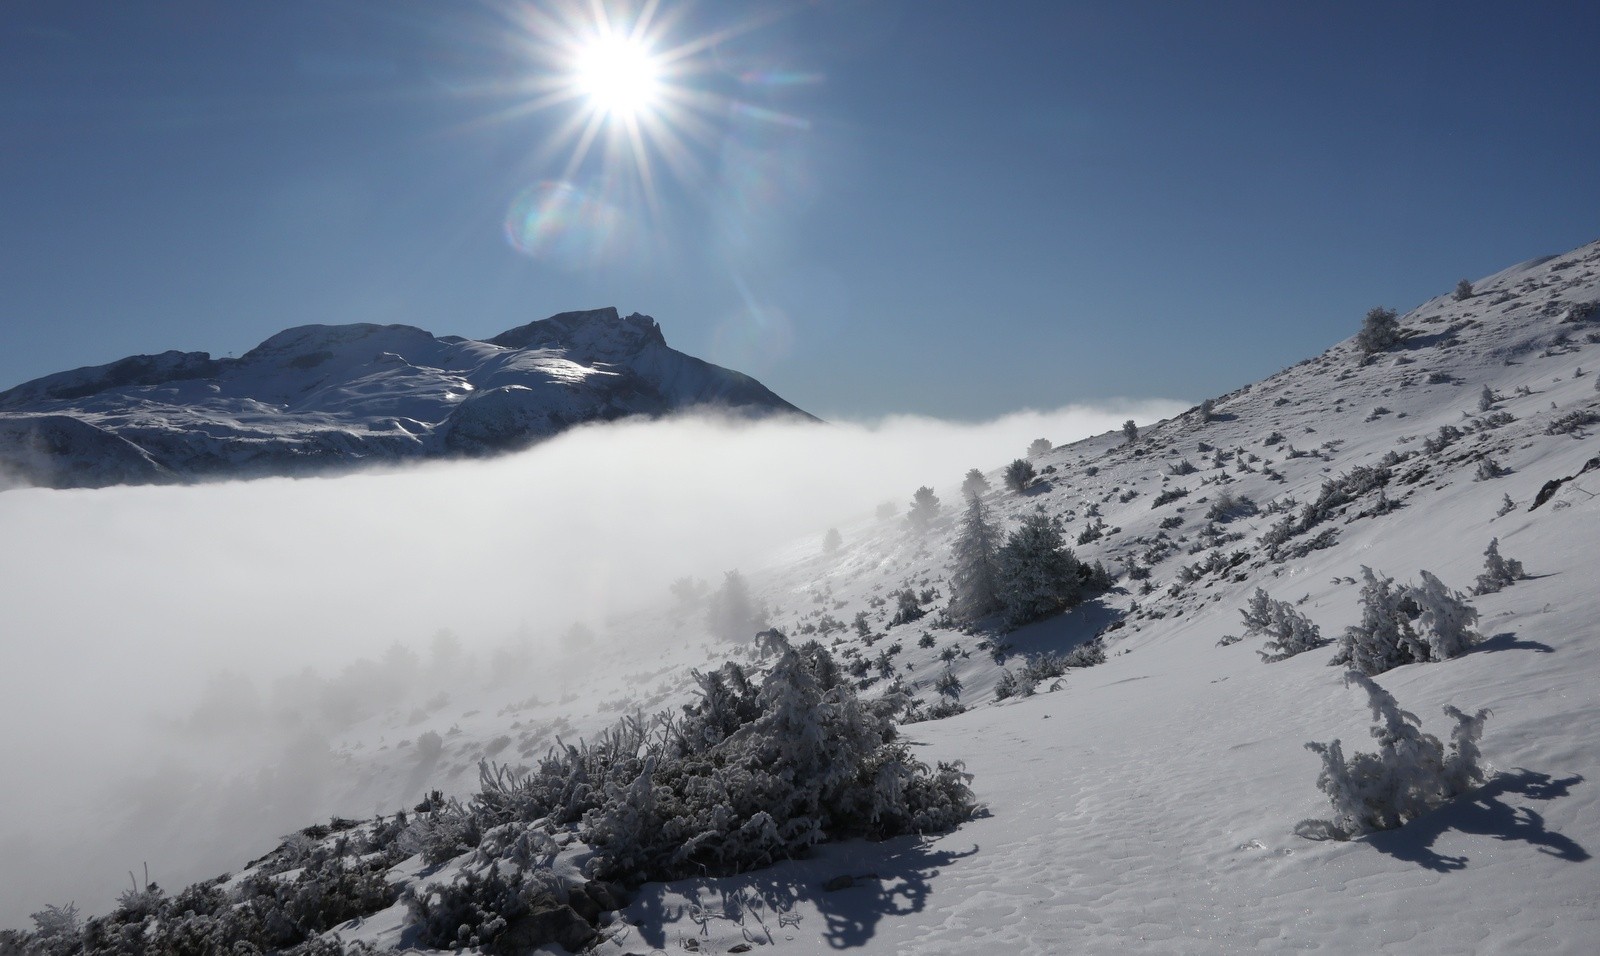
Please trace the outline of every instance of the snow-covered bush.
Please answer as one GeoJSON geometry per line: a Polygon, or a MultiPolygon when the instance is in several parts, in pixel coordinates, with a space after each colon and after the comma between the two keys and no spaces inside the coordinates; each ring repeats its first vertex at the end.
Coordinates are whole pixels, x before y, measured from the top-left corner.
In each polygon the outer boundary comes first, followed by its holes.
{"type": "Polygon", "coordinates": [[[1364,318],[1362,327],[1356,337],[1356,344],[1359,349],[1369,355],[1389,349],[1399,341],[1399,329],[1397,314],[1394,310],[1382,307],[1375,307],[1368,312],[1364,318]]]}
{"type": "Polygon", "coordinates": [[[1029,458],[1036,458],[1048,453],[1053,450],[1054,446],[1047,438],[1038,438],[1031,442],[1027,449],[1026,456],[1029,458]]]}
{"type": "Polygon", "coordinates": [[[1476,596],[1496,592],[1518,580],[1525,579],[1527,575],[1520,561],[1503,557],[1498,550],[1498,538],[1492,538],[1485,552],[1485,570],[1477,577],[1473,591],[1476,596]]]}
{"type": "Polygon", "coordinates": [[[1447,748],[1438,738],[1422,732],[1417,716],[1400,708],[1395,698],[1367,676],[1350,670],[1345,681],[1366,691],[1374,722],[1370,732],[1379,745],[1376,753],[1358,753],[1347,759],[1338,738],[1328,743],[1308,742],[1305,747],[1321,756],[1323,767],[1316,784],[1332,801],[1332,819],[1301,821],[1295,832],[1308,838],[1348,840],[1366,833],[1396,828],[1440,806],[1452,798],[1482,785],[1489,771],[1483,764],[1477,744],[1490,711],[1484,709],[1471,716],[1450,705],[1443,709],[1455,722],[1447,748]]]}
{"type": "Polygon", "coordinates": [[[1004,481],[1007,487],[1019,494],[1026,490],[1036,478],[1036,473],[1032,464],[1025,459],[1019,458],[1010,463],[1003,472],[1004,481]]]}
{"type": "Polygon", "coordinates": [[[1289,603],[1271,599],[1263,589],[1257,588],[1246,607],[1241,609],[1247,634],[1265,633],[1271,639],[1264,645],[1266,649],[1258,653],[1266,663],[1281,661],[1300,653],[1328,645],[1329,641],[1323,638],[1318,627],[1289,603]]]}
{"type": "Polygon", "coordinates": [[[1492,480],[1504,476],[1510,472],[1492,458],[1486,456],[1478,461],[1473,480],[1478,481],[1492,480]]]}
{"type": "Polygon", "coordinates": [[[916,593],[910,588],[906,588],[894,593],[897,603],[896,611],[890,622],[891,627],[913,622],[923,617],[926,613],[925,609],[920,604],[916,593]]]}
{"type": "Polygon", "coordinates": [[[1339,649],[1331,663],[1347,665],[1369,676],[1411,663],[1434,662],[1459,656],[1481,639],[1472,629],[1479,615],[1461,593],[1448,588],[1428,571],[1420,571],[1421,584],[1395,586],[1392,578],[1379,576],[1363,565],[1364,584],[1361,592],[1362,616],[1359,624],[1347,627],[1339,641],[1339,649]]]}
{"type": "Polygon", "coordinates": [[[1131,444],[1137,441],[1139,432],[1136,423],[1131,419],[1125,421],[1121,427],[1122,432],[1127,442],[1131,444]]]}
{"type": "Polygon", "coordinates": [[[1462,279],[1458,283],[1453,294],[1454,301],[1463,301],[1471,298],[1474,294],[1473,286],[1470,281],[1466,279],[1462,279]]]}

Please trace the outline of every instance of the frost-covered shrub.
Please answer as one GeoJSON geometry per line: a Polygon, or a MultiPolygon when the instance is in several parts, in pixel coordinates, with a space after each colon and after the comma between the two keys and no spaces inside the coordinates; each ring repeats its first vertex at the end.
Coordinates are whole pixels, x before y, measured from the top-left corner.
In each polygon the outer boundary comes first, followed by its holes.
{"type": "Polygon", "coordinates": [[[1474,294],[1473,286],[1470,281],[1466,279],[1462,279],[1458,283],[1453,294],[1454,301],[1463,301],[1471,298],[1474,294]]]}
{"type": "Polygon", "coordinates": [[[1475,470],[1474,481],[1481,481],[1492,480],[1506,475],[1510,472],[1501,466],[1493,458],[1485,457],[1480,459],[1475,470]]]}
{"type": "Polygon", "coordinates": [[[1368,312],[1364,318],[1362,327],[1356,337],[1356,345],[1363,353],[1372,354],[1386,350],[1397,344],[1400,338],[1397,312],[1383,307],[1375,307],[1368,312]]]}
{"type": "Polygon", "coordinates": [[[1499,400],[1489,385],[1485,384],[1480,393],[1478,401],[1478,410],[1481,412],[1486,412],[1493,408],[1499,400]]]}
{"type": "Polygon", "coordinates": [[[1159,507],[1180,499],[1189,495],[1188,489],[1179,487],[1175,487],[1159,493],[1152,503],[1152,510],[1159,507]]]}
{"type": "Polygon", "coordinates": [[[1131,444],[1137,441],[1139,432],[1136,423],[1131,419],[1124,421],[1121,429],[1127,443],[1131,444]]]}
{"type": "Polygon", "coordinates": [[[1266,650],[1258,652],[1265,662],[1277,662],[1306,651],[1325,646],[1330,642],[1321,637],[1318,626],[1288,603],[1271,599],[1263,589],[1257,588],[1246,606],[1240,610],[1246,626],[1246,634],[1264,633],[1271,639],[1264,645],[1266,650]]]}
{"type": "Polygon", "coordinates": [[[891,627],[912,622],[919,619],[925,615],[926,611],[920,604],[916,593],[911,588],[906,588],[894,593],[897,603],[896,611],[890,623],[891,627]]]}
{"type": "Polygon", "coordinates": [[[1182,476],[1195,473],[1198,469],[1186,458],[1184,458],[1169,466],[1168,473],[1174,476],[1182,476]]]}
{"type": "Polygon", "coordinates": [[[1328,743],[1308,742],[1306,747],[1321,756],[1323,767],[1316,783],[1330,797],[1333,813],[1329,820],[1306,820],[1297,825],[1296,832],[1310,838],[1348,840],[1367,833],[1396,828],[1440,806],[1452,798],[1482,785],[1489,771],[1482,763],[1478,742],[1489,712],[1486,708],[1471,716],[1450,705],[1443,709],[1455,722],[1447,748],[1437,737],[1422,732],[1417,716],[1400,708],[1394,697],[1365,675],[1350,670],[1345,680],[1367,692],[1374,723],[1371,733],[1378,743],[1377,753],[1358,753],[1347,759],[1338,738],[1328,743]]]}
{"type": "Polygon", "coordinates": [[[1207,520],[1225,522],[1238,518],[1254,515],[1260,510],[1252,499],[1244,495],[1236,496],[1228,492],[1221,492],[1207,510],[1207,520]]]}
{"type": "Polygon", "coordinates": [[[452,800],[431,812],[419,813],[398,842],[402,850],[409,853],[420,853],[427,865],[438,865],[476,847],[482,836],[477,815],[470,813],[458,801],[452,800]]]}
{"type": "Polygon", "coordinates": [[[1026,453],[1028,458],[1036,458],[1048,453],[1053,450],[1054,446],[1051,441],[1045,438],[1038,438],[1031,442],[1028,447],[1026,453]]]}
{"type": "Polygon", "coordinates": [[[1339,649],[1331,663],[1347,665],[1369,676],[1411,663],[1436,662],[1459,656],[1481,639],[1472,629],[1479,615],[1461,593],[1448,588],[1428,571],[1420,571],[1421,584],[1395,586],[1392,578],[1378,576],[1368,567],[1363,566],[1364,584],[1361,592],[1362,614],[1360,623],[1346,628],[1339,642],[1339,649]]]}
{"type": "Polygon", "coordinates": [[[1032,464],[1025,459],[1019,458],[1010,463],[1005,469],[1003,475],[1006,486],[1016,493],[1022,493],[1032,484],[1036,477],[1036,473],[1032,464]]]}
{"type": "Polygon", "coordinates": [[[577,952],[596,938],[596,931],[575,911],[557,898],[553,879],[545,872],[528,873],[517,869],[505,875],[495,863],[482,873],[468,870],[449,884],[432,884],[420,892],[411,889],[404,898],[421,942],[435,949],[477,948],[486,953],[509,955],[525,951],[533,940],[522,938],[530,923],[541,922],[541,942],[557,942],[570,952],[577,952]]]}
{"type": "Polygon", "coordinates": [[[1498,538],[1492,538],[1485,552],[1485,570],[1477,577],[1473,591],[1476,596],[1496,592],[1518,580],[1525,579],[1527,575],[1520,561],[1503,557],[1498,550],[1498,538]]]}

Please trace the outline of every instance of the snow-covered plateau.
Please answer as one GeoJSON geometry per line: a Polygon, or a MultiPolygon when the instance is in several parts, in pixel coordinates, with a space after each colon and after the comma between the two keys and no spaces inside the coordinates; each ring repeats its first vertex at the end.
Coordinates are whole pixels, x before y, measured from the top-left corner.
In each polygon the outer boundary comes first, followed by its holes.
{"type": "MultiPolygon", "coordinates": [[[[923,478],[937,502],[905,486],[895,507],[830,516],[726,575],[666,565],[642,599],[585,619],[533,620],[525,634],[492,648],[445,633],[363,659],[329,675],[219,676],[169,731],[215,743],[214,779],[125,794],[123,823],[183,851],[110,903],[116,872],[78,883],[83,914],[35,890],[5,915],[32,931],[0,943],[27,952],[210,952],[232,944],[306,952],[460,948],[480,952],[709,953],[1594,953],[1600,950],[1600,500],[1600,243],[1528,262],[1439,296],[1293,367],[1155,423],[1029,450],[1027,470],[993,459],[923,478]],[[1002,538],[1031,522],[1060,528],[1082,571],[1066,610],[1010,627],[1004,610],[962,621],[951,601],[970,596],[970,514],[981,509],[1002,538]],[[1389,751],[1396,780],[1421,780],[1446,746],[1464,762],[1395,828],[1360,832],[1408,796],[1339,777],[1307,744],[1337,741],[1346,759],[1389,751]],[[1377,629],[1406,635],[1374,685],[1396,702],[1385,711],[1334,659],[1369,662],[1377,629]],[[267,770],[227,761],[271,726],[297,729],[267,770]],[[251,829],[259,836],[231,865],[204,854],[205,833],[251,829]],[[222,880],[175,891],[205,865],[231,869],[222,880]],[[1476,743],[1447,708],[1485,717],[1476,743]],[[1486,567],[1491,545],[1523,573],[1486,567]],[[284,837],[284,808],[304,815],[284,837]]],[[[92,826],[1,837],[11,893],[92,826]]],[[[392,584],[395,605],[426,601],[438,561],[392,584]]],[[[649,467],[612,475],[617,495],[651,499],[649,467]]],[[[575,533],[541,536],[529,549],[560,552],[575,533]]],[[[71,508],[92,509],[97,492],[72,492],[71,508]]]]}

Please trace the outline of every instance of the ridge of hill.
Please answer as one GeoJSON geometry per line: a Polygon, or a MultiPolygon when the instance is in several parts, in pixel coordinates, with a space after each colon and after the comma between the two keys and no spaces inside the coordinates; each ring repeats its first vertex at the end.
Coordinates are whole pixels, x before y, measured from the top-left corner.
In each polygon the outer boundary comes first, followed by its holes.
{"type": "Polygon", "coordinates": [[[711,407],[748,415],[806,415],[751,378],[669,348],[654,318],[608,308],[557,314],[481,341],[432,334],[408,325],[305,325],[279,332],[238,358],[212,358],[208,353],[171,351],[48,375],[0,393],[0,470],[31,485],[81,487],[300,474],[416,459],[486,455],[519,449],[577,424],[711,407]]]}

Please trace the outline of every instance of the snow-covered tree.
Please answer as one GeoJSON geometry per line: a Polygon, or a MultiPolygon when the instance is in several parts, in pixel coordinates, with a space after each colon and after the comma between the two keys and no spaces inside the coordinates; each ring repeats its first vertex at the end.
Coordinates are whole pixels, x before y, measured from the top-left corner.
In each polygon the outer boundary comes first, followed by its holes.
{"type": "Polygon", "coordinates": [[[954,568],[952,572],[950,612],[958,621],[975,622],[999,609],[999,590],[998,554],[1001,544],[1001,532],[993,523],[981,498],[973,496],[968,498],[968,505],[953,547],[954,568]]]}
{"type": "Polygon", "coordinates": [[[1006,467],[1003,474],[1006,485],[1013,491],[1020,494],[1034,481],[1036,474],[1034,467],[1028,460],[1019,458],[1006,467]]]}
{"type": "Polygon", "coordinates": [[[1132,444],[1137,440],[1139,434],[1137,424],[1131,419],[1124,422],[1121,428],[1127,443],[1132,444]]]}
{"type": "Polygon", "coordinates": [[[1486,412],[1493,408],[1497,402],[1498,398],[1489,385],[1485,384],[1482,389],[1479,396],[1477,405],[1479,412],[1486,412]]]}
{"type": "Polygon", "coordinates": [[[725,573],[723,584],[710,598],[707,614],[707,626],[713,634],[725,640],[746,640],[765,627],[765,611],[751,598],[746,580],[736,568],[725,573]]]}
{"type": "Polygon", "coordinates": [[[1329,743],[1307,742],[1306,747],[1322,757],[1323,768],[1316,783],[1329,796],[1333,811],[1331,820],[1302,820],[1295,832],[1313,838],[1348,840],[1366,833],[1396,828],[1435,809],[1456,796],[1482,785],[1488,776],[1477,744],[1490,711],[1484,709],[1471,716],[1450,705],[1444,712],[1455,721],[1448,748],[1435,736],[1422,732],[1417,716],[1400,708],[1395,698],[1367,676],[1353,670],[1346,673],[1346,682],[1366,691],[1374,722],[1371,733],[1378,743],[1378,751],[1345,757],[1338,738],[1329,743]]]}
{"type": "Polygon", "coordinates": [[[1329,642],[1321,636],[1317,626],[1287,602],[1272,600],[1263,589],[1257,588],[1246,607],[1240,610],[1246,626],[1246,634],[1263,633],[1272,639],[1264,644],[1265,650],[1258,652],[1265,662],[1277,662],[1306,651],[1326,646],[1329,642]]]}
{"type": "Polygon", "coordinates": [[[1453,294],[1453,298],[1457,301],[1463,301],[1472,297],[1474,294],[1472,283],[1466,279],[1461,279],[1458,283],[1453,294]]]}
{"type": "Polygon", "coordinates": [[[1038,438],[1031,442],[1027,449],[1026,456],[1030,459],[1039,457],[1050,452],[1054,446],[1047,438],[1038,438]]]}
{"type": "Polygon", "coordinates": [[[1407,599],[1420,610],[1413,624],[1414,631],[1428,649],[1426,660],[1438,661],[1460,656],[1482,639],[1473,629],[1480,615],[1462,593],[1446,586],[1429,571],[1419,571],[1422,584],[1407,587],[1407,599]]]}
{"type": "Polygon", "coordinates": [[[969,498],[981,495],[989,491],[991,487],[990,483],[980,469],[972,468],[965,475],[961,489],[963,496],[969,498]]]}
{"type": "Polygon", "coordinates": [[[837,528],[829,528],[824,537],[823,544],[823,550],[825,554],[832,555],[838,552],[843,545],[842,536],[837,528]]]}
{"type": "Polygon", "coordinates": [[[1331,663],[1347,665],[1369,676],[1411,663],[1437,662],[1461,655],[1480,639],[1472,629],[1479,615],[1461,593],[1448,588],[1428,571],[1420,571],[1422,584],[1395,586],[1392,578],[1379,576],[1363,565],[1364,584],[1361,592],[1362,614],[1360,623],[1346,628],[1339,641],[1339,649],[1331,663]]]}
{"type": "Polygon", "coordinates": [[[1108,582],[1106,573],[1086,568],[1065,545],[1063,529],[1059,519],[1039,511],[1024,517],[1021,526],[1008,535],[997,556],[1001,608],[1008,624],[1014,627],[1063,611],[1080,600],[1086,580],[1092,578],[1094,586],[1103,588],[1108,582]]]}
{"type": "Polygon", "coordinates": [[[1498,550],[1498,538],[1492,538],[1485,552],[1485,570],[1477,578],[1472,593],[1480,595],[1496,592],[1518,580],[1525,579],[1527,575],[1520,561],[1503,557],[1498,550]]]}
{"type": "Polygon", "coordinates": [[[941,503],[930,486],[921,486],[914,494],[907,516],[912,528],[919,533],[924,532],[939,515],[941,508],[941,503]]]}
{"type": "Polygon", "coordinates": [[[1397,314],[1394,310],[1382,307],[1375,307],[1366,314],[1362,327],[1356,337],[1356,346],[1368,355],[1387,350],[1399,342],[1399,327],[1397,314]]]}

